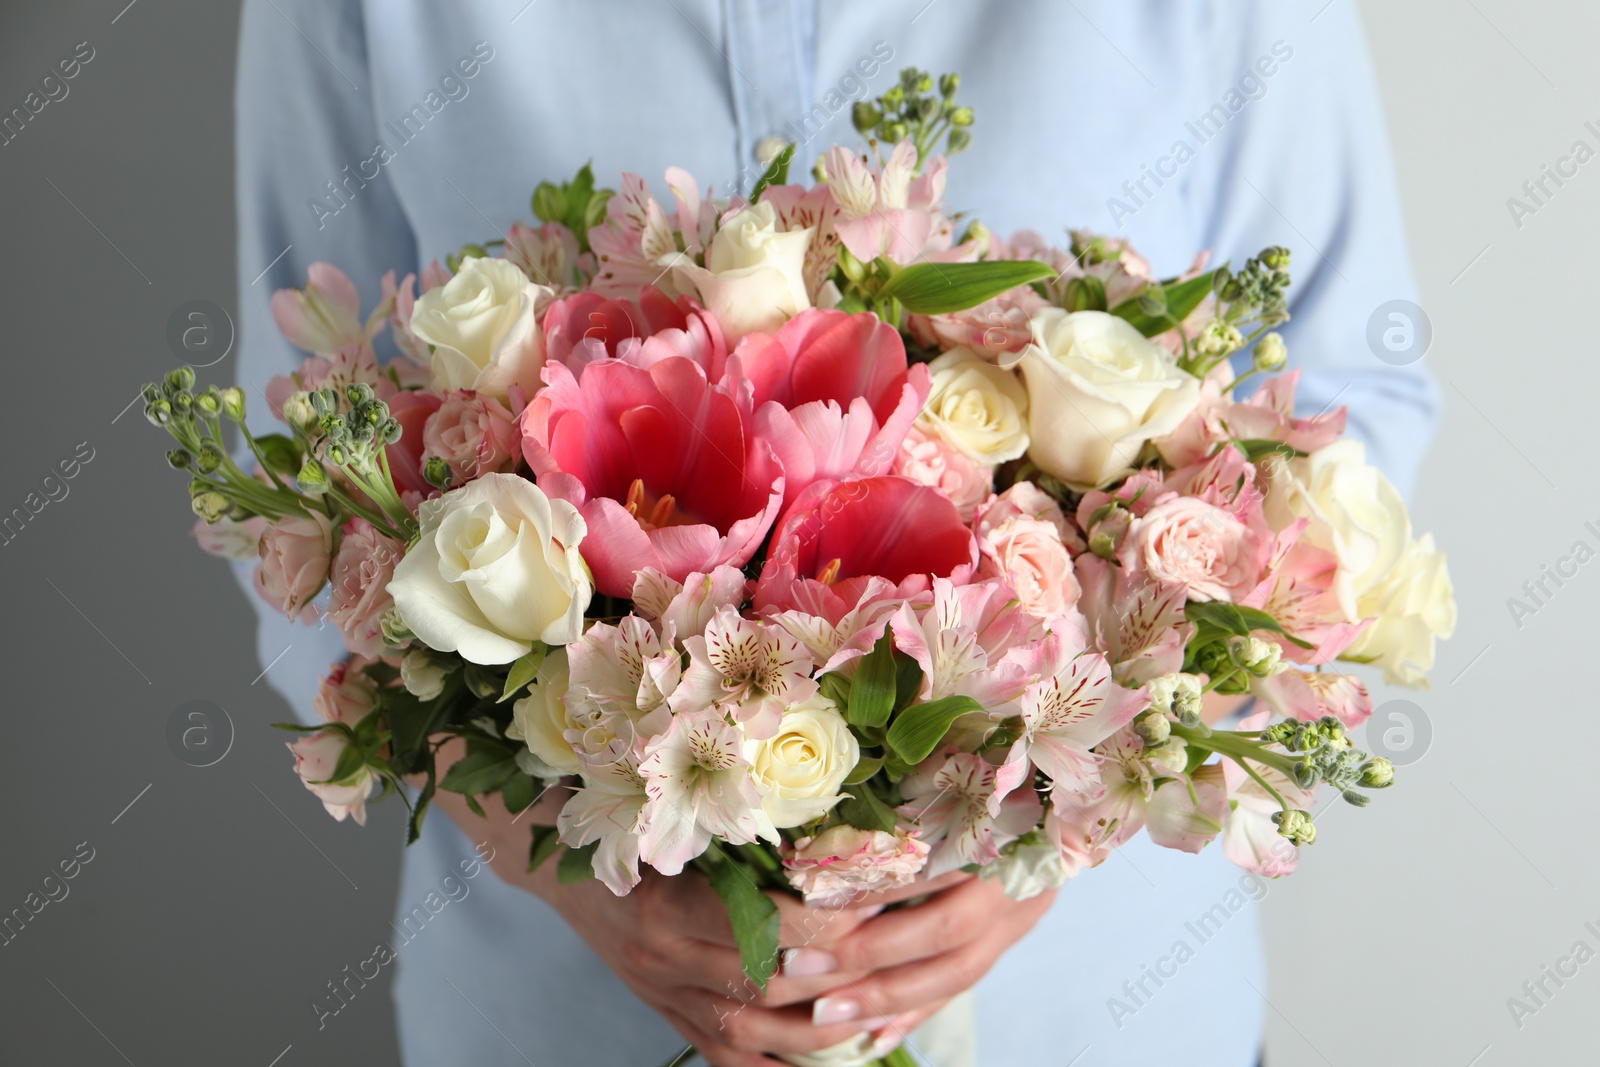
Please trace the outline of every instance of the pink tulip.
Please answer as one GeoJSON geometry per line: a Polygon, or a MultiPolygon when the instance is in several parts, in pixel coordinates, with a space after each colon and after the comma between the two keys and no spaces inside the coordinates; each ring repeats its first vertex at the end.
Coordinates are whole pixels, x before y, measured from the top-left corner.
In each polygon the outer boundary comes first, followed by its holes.
{"type": "Polygon", "coordinates": [[[874,577],[895,584],[901,597],[927,590],[935,577],[950,577],[958,584],[966,583],[977,561],[976,544],[954,504],[943,493],[905,478],[891,475],[836,483],[818,482],[805,492],[785,516],[773,538],[768,558],[759,581],[758,603],[794,606],[807,582],[832,586],[844,600],[855,603],[874,577]]]}
{"type": "Polygon", "coordinates": [[[435,495],[438,491],[426,479],[423,473],[426,425],[431,417],[442,406],[441,398],[435,393],[419,390],[403,390],[387,401],[391,416],[399,422],[403,432],[400,439],[384,448],[394,486],[403,494],[415,493],[425,497],[435,495]]]}
{"type": "Polygon", "coordinates": [[[777,517],[784,490],[784,473],[770,445],[757,434],[728,392],[709,383],[702,367],[688,358],[669,357],[644,370],[618,359],[589,365],[579,377],[562,364],[548,364],[544,372],[547,385],[521,415],[523,451],[543,490],[578,507],[589,527],[581,548],[602,593],[623,598],[630,596],[637,572],[651,566],[676,580],[726,564],[741,566],[751,558],[777,517]]]}
{"type": "Polygon", "coordinates": [[[721,382],[728,353],[721,328],[710,314],[685,296],[674,302],[655,286],[645,286],[637,302],[606,297],[594,292],[579,293],[552,303],[543,320],[547,359],[565,365],[577,375],[587,364],[617,358],[644,369],[670,356],[685,356],[700,365],[712,383],[721,382]]]}

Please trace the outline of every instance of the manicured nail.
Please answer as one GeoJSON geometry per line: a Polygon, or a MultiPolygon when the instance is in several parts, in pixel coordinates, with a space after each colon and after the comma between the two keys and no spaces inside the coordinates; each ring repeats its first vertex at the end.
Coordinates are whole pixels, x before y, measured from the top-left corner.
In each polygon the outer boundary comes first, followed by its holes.
{"type": "Polygon", "coordinates": [[[865,921],[876,916],[885,910],[886,905],[882,904],[878,904],[869,907],[858,909],[858,914],[861,920],[865,921]]]}
{"type": "Polygon", "coordinates": [[[868,1019],[859,1020],[856,1024],[860,1032],[871,1032],[876,1031],[884,1027],[893,1022],[894,1017],[879,1016],[868,1019]]]}
{"type": "Polygon", "coordinates": [[[820,998],[815,1001],[813,1009],[813,1025],[829,1025],[849,1021],[861,1015],[861,1006],[858,1001],[845,997],[830,996],[820,998]]]}
{"type": "Polygon", "coordinates": [[[832,954],[821,950],[805,948],[787,949],[783,954],[782,967],[784,975],[792,977],[808,977],[829,974],[838,970],[838,961],[832,954]]]}
{"type": "Polygon", "coordinates": [[[867,1054],[868,1058],[881,1058],[903,1043],[911,1031],[912,1013],[907,1013],[889,1021],[877,1038],[874,1044],[867,1054]]]}

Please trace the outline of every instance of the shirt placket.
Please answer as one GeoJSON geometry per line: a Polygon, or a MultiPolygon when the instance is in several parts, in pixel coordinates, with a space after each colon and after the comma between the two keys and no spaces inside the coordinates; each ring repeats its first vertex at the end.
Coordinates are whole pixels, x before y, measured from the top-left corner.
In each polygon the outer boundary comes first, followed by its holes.
{"type": "Polygon", "coordinates": [[[788,142],[781,131],[812,105],[815,79],[817,14],[815,0],[722,0],[725,52],[736,127],[735,163],[737,178],[729,189],[718,189],[719,194],[748,192],[765,168],[766,161],[788,142]]]}

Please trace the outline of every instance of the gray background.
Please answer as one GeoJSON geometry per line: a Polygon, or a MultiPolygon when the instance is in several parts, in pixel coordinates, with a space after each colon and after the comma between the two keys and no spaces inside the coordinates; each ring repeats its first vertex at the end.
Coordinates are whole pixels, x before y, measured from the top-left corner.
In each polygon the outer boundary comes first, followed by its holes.
{"type": "MultiPolygon", "coordinates": [[[[169,312],[196,297],[233,309],[231,91],[237,11],[215,0],[17,4],[0,11],[0,109],[9,110],[80,40],[97,55],[0,157],[7,374],[0,512],[9,512],[84,441],[95,457],[0,555],[0,602],[7,606],[0,913],[10,912],[84,841],[95,857],[0,955],[0,1063],[297,1065],[395,1061],[385,978],[319,1031],[309,1003],[385,934],[395,891],[400,808],[378,805],[366,831],[322,817],[292,776],[275,722],[289,713],[257,678],[250,610],[221,562],[202,557],[188,540],[181,478],[158,463],[163,439],[129,402],[174,360],[164,338],[169,312]],[[226,708],[235,736],[220,765],[191,768],[169,751],[165,727],[175,707],[193,699],[226,708]]],[[[1382,719],[1409,698],[1431,724],[1431,743],[1415,742],[1401,788],[1379,798],[1377,813],[1331,810],[1299,876],[1274,884],[1262,907],[1272,955],[1267,1046],[1274,1065],[1594,1063],[1600,962],[1587,963],[1518,1027],[1506,1001],[1581,940],[1600,950],[1600,865],[1593,843],[1593,663],[1600,562],[1586,564],[1538,613],[1515,625],[1505,601],[1580,538],[1600,546],[1600,502],[1588,477],[1596,445],[1595,236],[1600,217],[1600,159],[1589,163],[1519,228],[1505,201],[1580,138],[1600,148],[1600,80],[1590,54],[1600,20],[1591,3],[1496,0],[1365,1],[1433,346],[1427,357],[1448,405],[1415,499],[1414,519],[1450,552],[1462,623],[1442,652],[1430,694],[1376,693],[1382,719]]]]}

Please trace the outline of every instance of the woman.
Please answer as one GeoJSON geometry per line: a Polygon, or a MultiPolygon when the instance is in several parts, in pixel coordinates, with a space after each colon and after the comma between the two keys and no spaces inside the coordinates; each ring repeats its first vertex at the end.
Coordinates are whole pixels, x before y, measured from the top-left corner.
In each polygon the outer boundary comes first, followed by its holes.
{"type": "MultiPolygon", "coordinates": [[[[1181,270],[1196,247],[1236,261],[1270,243],[1293,246],[1297,255],[1290,342],[1306,407],[1349,404],[1354,431],[1402,490],[1410,483],[1434,414],[1435,392],[1423,371],[1380,362],[1364,345],[1367,319],[1381,303],[1413,296],[1380,116],[1352,3],[1287,12],[1250,2],[1056,4],[1043,0],[852,4],[814,0],[521,1],[246,0],[238,104],[242,383],[250,394],[298,358],[276,334],[266,303],[273,289],[300,284],[308,263],[325,259],[360,280],[413,270],[522,216],[534,183],[568,178],[587,160],[604,183],[626,168],[653,180],[677,164],[723,195],[747,188],[776,144],[795,140],[805,161],[835,142],[854,143],[849,102],[885,91],[903,65],[963,73],[963,98],[979,115],[974,148],[952,168],[948,199],[1002,234],[1026,225],[1062,240],[1067,225],[1127,235],[1163,275],[1181,270]]],[[[716,1067],[773,1063],[760,1053],[817,1049],[863,1029],[899,1036],[977,982],[977,1050],[966,1047],[961,1028],[911,1038],[930,1063],[1146,1065],[1176,1054],[1197,1067],[1246,1067],[1258,1057],[1264,980],[1253,902],[1263,894],[1213,848],[1195,858],[1135,842],[1052,897],[1014,904],[988,883],[956,877],[925,905],[875,916],[866,908],[818,918],[787,907],[785,971],[761,1003],[742,993],[718,902],[696,880],[658,881],[619,901],[594,884],[564,887],[522,870],[527,827],[449,809],[406,854],[400,917],[482,844],[500,876],[400,946],[395,996],[406,1063],[659,1064],[690,1039],[716,1067]]],[[[303,708],[334,648],[264,618],[261,646],[267,659],[293,643],[269,679],[303,708]]]]}

